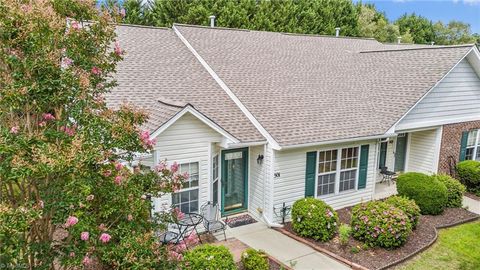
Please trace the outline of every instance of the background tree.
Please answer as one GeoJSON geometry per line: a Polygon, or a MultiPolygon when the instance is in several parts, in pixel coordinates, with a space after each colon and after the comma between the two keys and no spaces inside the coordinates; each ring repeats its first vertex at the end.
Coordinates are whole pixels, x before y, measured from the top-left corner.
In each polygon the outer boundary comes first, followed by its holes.
{"type": "Polygon", "coordinates": [[[462,22],[454,20],[445,25],[440,21],[434,24],[435,40],[436,44],[444,44],[448,45],[453,44],[476,43],[476,39],[471,32],[470,25],[462,22]]]}
{"type": "Polygon", "coordinates": [[[417,15],[414,13],[409,15],[405,14],[398,19],[394,22],[399,28],[401,34],[403,35],[409,32],[412,36],[414,43],[421,44],[429,44],[430,42],[435,40],[435,34],[432,22],[427,19],[427,18],[417,15]]]}
{"type": "Polygon", "coordinates": [[[146,114],[127,105],[114,110],[107,107],[103,98],[116,84],[113,79],[116,63],[122,59],[124,52],[115,39],[113,23],[121,19],[121,9],[116,5],[105,6],[99,11],[93,1],[46,0],[20,1],[0,0],[0,133],[0,264],[8,268],[53,269],[55,264],[66,268],[95,265],[97,267],[131,269],[171,268],[165,249],[157,244],[154,233],[162,223],[150,220],[150,204],[145,198],[146,193],[154,194],[170,192],[179,188],[185,176],[179,175],[175,163],[170,169],[163,163],[154,171],[142,172],[126,168],[121,162],[129,162],[139,153],[149,151],[155,143],[140,127],[147,119],[146,114]]]}

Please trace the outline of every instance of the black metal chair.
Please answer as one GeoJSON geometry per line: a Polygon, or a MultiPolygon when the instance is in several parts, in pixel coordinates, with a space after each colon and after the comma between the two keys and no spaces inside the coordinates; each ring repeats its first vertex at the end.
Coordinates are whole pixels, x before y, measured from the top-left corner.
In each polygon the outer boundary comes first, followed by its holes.
{"type": "Polygon", "coordinates": [[[385,166],[381,166],[383,167],[380,167],[380,174],[383,176],[381,182],[379,183],[387,182],[388,185],[390,185],[390,182],[395,180],[394,178],[396,175],[396,173],[387,169],[389,168],[385,166]]]}
{"type": "Polygon", "coordinates": [[[219,210],[218,204],[215,203],[211,201],[207,201],[201,208],[201,214],[203,217],[203,223],[206,231],[211,234],[221,231],[223,231],[224,237],[225,242],[226,240],[226,232],[225,234],[226,227],[226,223],[224,222],[220,219],[219,210]]]}

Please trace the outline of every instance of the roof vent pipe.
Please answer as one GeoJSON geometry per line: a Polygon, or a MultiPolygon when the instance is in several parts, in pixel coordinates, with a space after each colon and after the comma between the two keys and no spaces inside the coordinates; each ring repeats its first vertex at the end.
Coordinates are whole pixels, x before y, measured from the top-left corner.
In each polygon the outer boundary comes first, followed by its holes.
{"type": "Polygon", "coordinates": [[[401,44],[401,41],[402,37],[400,36],[398,37],[397,38],[397,43],[400,44],[401,44]]]}
{"type": "Polygon", "coordinates": [[[340,27],[336,27],[335,30],[336,30],[335,35],[337,37],[339,37],[341,27],[340,29],[340,27]]]}
{"type": "Polygon", "coordinates": [[[215,27],[215,18],[217,18],[213,15],[211,15],[210,17],[209,15],[210,21],[210,27],[213,27],[211,28],[215,27]]]}
{"type": "Polygon", "coordinates": [[[432,47],[435,43],[434,41],[431,41],[431,42],[432,47]]]}

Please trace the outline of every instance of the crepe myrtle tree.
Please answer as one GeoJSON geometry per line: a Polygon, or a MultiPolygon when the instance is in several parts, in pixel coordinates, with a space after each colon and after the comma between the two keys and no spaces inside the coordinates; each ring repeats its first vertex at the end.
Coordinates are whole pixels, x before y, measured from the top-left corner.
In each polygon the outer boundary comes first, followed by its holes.
{"type": "MultiPolygon", "coordinates": [[[[177,163],[169,167],[164,161],[152,171],[143,172],[125,167],[120,161],[131,161],[135,154],[149,151],[156,142],[140,128],[147,118],[145,113],[125,104],[115,109],[107,108],[103,97],[115,84],[113,76],[117,62],[122,60],[124,52],[115,37],[114,24],[125,12],[115,7],[97,9],[93,0],[0,0],[0,94],[0,266],[5,267],[20,267],[30,269],[77,268],[85,266],[93,268],[153,269],[170,268],[167,252],[155,239],[155,232],[164,220],[151,220],[150,215],[151,206],[144,194],[159,194],[172,192],[179,188],[187,175],[179,175],[177,163]]],[[[169,213],[160,218],[169,218],[169,213]]]]}

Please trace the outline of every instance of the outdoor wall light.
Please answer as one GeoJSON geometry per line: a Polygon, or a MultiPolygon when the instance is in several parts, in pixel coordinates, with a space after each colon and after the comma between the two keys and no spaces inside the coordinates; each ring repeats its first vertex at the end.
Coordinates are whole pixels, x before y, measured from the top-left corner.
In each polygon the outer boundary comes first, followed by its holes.
{"type": "Polygon", "coordinates": [[[257,158],[257,164],[262,164],[263,162],[264,156],[260,154],[259,154],[257,158]]]}

